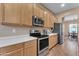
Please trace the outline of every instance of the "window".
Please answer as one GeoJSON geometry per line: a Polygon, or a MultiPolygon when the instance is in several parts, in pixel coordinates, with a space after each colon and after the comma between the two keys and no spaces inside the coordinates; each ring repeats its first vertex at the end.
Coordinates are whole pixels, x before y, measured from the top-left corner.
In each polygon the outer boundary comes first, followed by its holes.
{"type": "Polygon", "coordinates": [[[77,24],[69,24],[69,33],[77,33],[77,24]]]}

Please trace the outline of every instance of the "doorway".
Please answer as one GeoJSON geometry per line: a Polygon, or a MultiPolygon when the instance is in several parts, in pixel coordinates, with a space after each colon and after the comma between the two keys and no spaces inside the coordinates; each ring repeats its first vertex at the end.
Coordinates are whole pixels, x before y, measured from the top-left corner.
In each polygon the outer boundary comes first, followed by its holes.
{"type": "Polygon", "coordinates": [[[69,28],[68,37],[70,40],[78,40],[78,29],[76,28],[78,28],[77,24],[69,24],[69,28]]]}
{"type": "Polygon", "coordinates": [[[76,20],[71,20],[73,21],[65,21],[61,22],[63,23],[63,37],[64,41],[63,45],[66,50],[67,48],[67,52],[70,52],[67,54],[72,55],[76,56],[75,55],[77,56],[78,54],[78,24],[76,20]]]}

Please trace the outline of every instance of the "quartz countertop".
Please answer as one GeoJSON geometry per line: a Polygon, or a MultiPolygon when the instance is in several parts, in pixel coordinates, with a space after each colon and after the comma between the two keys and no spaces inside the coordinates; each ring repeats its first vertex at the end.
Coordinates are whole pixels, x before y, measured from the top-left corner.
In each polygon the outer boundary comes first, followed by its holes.
{"type": "Polygon", "coordinates": [[[53,33],[49,34],[49,36],[53,35],[57,35],[57,33],[53,33]]]}
{"type": "Polygon", "coordinates": [[[0,37],[0,48],[3,47],[4,47],[15,44],[26,42],[32,40],[36,40],[37,38],[36,37],[32,37],[28,35],[18,35],[16,36],[12,36],[4,37],[0,37]]]}

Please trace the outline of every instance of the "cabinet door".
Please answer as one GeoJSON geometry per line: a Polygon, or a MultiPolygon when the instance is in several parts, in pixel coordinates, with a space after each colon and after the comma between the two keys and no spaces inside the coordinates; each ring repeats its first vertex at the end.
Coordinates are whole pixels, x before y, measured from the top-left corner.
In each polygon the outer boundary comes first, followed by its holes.
{"type": "Polygon", "coordinates": [[[56,35],[54,35],[54,44],[57,44],[58,42],[58,38],[57,40],[58,36],[56,35]]]}
{"type": "Polygon", "coordinates": [[[55,15],[54,17],[53,15],[54,23],[57,23],[58,21],[55,15]]]}
{"type": "Polygon", "coordinates": [[[40,7],[39,9],[38,4],[33,4],[33,14],[34,16],[38,16],[39,18],[40,12],[40,7]]]}
{"type": "Polygon", "coordinates": [[[2,22],[3,10],[3,6],[0,2],[0,24],[2,22]]]}
{"type": "Polygon", "coordinates": [[[57,35],[53,35],[49,36],[49,49],[50,49],[57,44],[57,35]]]}
{"type": "Polygon", "coordinates": [[[22,49],[19,49],[6,53],[2,55],[6,56],[23,56],[23,47],[22,49]]]}
{"type": "Polygon", "coordinates": [[[50,19],[49,27],[53,27],[54,21],[53,16],[50,12],[49,20],[50,19]]]}
{"type": "Polygon", "coordinates": [[[9,55],[7,56],[12,55],[17,55],[15,56],[19,55],[23,55],[23,45],[25,44],[21,43],[18,43],[20,44],[16,44],[4,47],[0,48],[0,55],[4,56],[5,55],[9,55]]]}
{"type": "Polygon", "coordinates": [[[54,27],[55,19],[54,21],[54,16],[52,14],[51,19],[52,23],[52,27],[54,27]]]}
{"type": "Polygon", "coordinates": [[[7,3],[8,4],[4,4],[5,9],[4,7],[5,11],[4,9],[5,15],[4,14],[5,17],[4,23],[9,23],[16,24],[20,24],[20,4],[12,3],[11,4],[7,3]]]}
{"type": "Polygon", "coordinates": [[[35,39],[34,41],[30,41],[25,43],[24,50],[24,55],[27,56],[36,56],[37,54],[37,44],[35,39]]]}
{"type": "Polygon", "coordinates": [[[22,4],[21,7],[21,22],[22,24],[32,26],[32,21],[33,9],[33,4],[29,3],[30,4],[22,4]]]}
{"type": "Polygon", "coordinates": [[[48,12],[47,17],[47,21],[46,19],[47,25],[47,27],[50,27],[50,16],[48,12]]]}
{"type": "Polygon", "coordinates": [[[50,50],[53,46],[53,39],[51,35],[49,38],[49,48],[50,50]]]}
{"type": "Polygon", "coordinates": [[[47,13],[44,13],[44,19],[43,17],[44,21],[44,27],[47,27],[47,13]]]}
{"type": "Polygon", "coordinates": [[[40,8],[39,6],[39,16],[42,20],[44,16],[44,11],[41,6],[40,8]]]}

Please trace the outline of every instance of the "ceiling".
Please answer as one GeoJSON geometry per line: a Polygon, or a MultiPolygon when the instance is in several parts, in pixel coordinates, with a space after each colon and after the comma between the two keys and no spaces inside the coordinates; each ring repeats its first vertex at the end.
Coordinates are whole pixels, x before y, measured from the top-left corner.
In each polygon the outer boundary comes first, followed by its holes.
{"type": "Polygon", "coordinates": [[[55,13],[60,13],[66,10],[79,7],[79,3],[65,3],[65,5],[66,6],[62,7],[61,6],[62,3],[42,3],[43,5],[55,13]]]}

